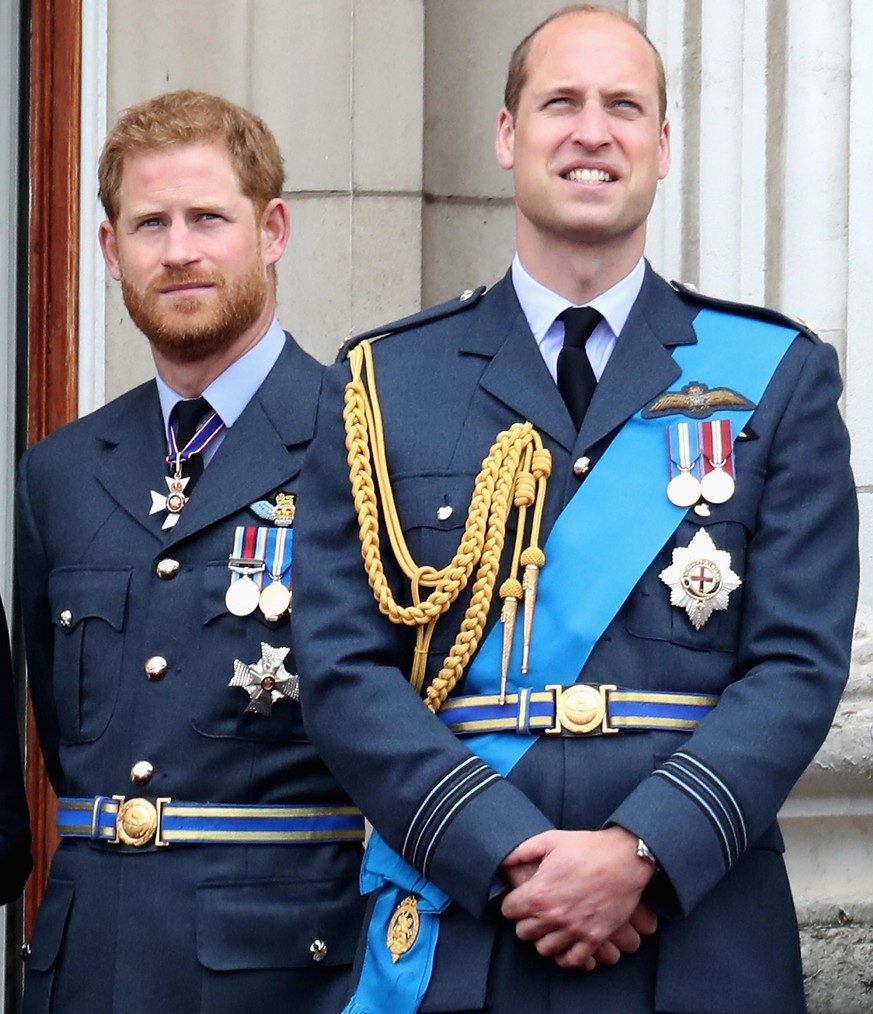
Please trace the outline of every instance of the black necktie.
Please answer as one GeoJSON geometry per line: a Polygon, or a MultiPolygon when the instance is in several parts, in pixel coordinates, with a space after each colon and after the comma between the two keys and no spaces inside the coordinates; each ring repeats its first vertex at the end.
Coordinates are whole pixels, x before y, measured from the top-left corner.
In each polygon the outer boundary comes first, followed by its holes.
{"type": "Polygon", "coordinates": [[[557,375],[557,384],[567,406],[576,429],[580,428],[597,383],[585,347],[588,339],[602,317],[598,310],[591,307],[570,307],[558,316],[565,326],[564,344],[558,358],[557,375]]]}
{"type": "MultiPolygon", "coordinates": [[[[175,432],[177,448],[181,451],[193,437],[199,425],[213,409],[205,398],[200,398],[178,402],[171,413],[171,424],[175,432]]],[[[196,453],[183,464],[182,473],[190,479],[185,490],[185,495],[190,497],[191,491],[204,471],[203,453],[196,453]]]]}

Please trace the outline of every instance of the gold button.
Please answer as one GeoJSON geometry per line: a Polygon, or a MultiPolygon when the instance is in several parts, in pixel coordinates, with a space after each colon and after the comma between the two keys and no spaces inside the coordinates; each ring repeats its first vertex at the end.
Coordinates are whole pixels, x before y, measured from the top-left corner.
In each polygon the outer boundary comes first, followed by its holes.
{"type": "Polygon", "coordinates": [[[328,948],[326,942],[320,939],[316,939],[311,944],[309,949],[312,960],[316,962],[320,962],[327,956],[328,948]]]}
{"type": "Polygon", "coordinates": [[[71,610],[65,609],[59,614],[59,622],[61,627],[67,630],[71,628],[73,624],[73,616],[71,610]]]}
{"type": "Polygon", "coordinates": [[[145,674],[150,681],[159,681],[166,675],[168,667],[167,661],[164,657],[155,655],[146,660],[144,667],[145,674]]]}
{"type": "Polygon", "coordinates": [[[131,768],[130,777],[131,782],[136,785],[143,785],[148,783],[151,779],[154,771],[153,766],[149,761],[143,760],[135,763],[131,768]]]}
{"type": "Polygon", "coordinates": [[[582,456],[575,461],[573,467],[574,475],[579,476],[586,474],[590,469],[591,463],[590,458],[586,456],[582,456]]]}
{"type": "Polygon", "coordinates": [[[180,568],[180,562],[170,558],[166,558],[159,561],[156,566],[156,573],[159,578],[163,580],[170,580],[176,576],[180,568]]]}

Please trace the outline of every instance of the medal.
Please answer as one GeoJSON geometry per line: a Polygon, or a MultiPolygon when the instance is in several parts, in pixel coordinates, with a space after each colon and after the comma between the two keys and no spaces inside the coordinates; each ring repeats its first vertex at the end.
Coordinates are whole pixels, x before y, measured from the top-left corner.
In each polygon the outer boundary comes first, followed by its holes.
{"type": "Polygon", "coordinates": [[[266,557],[270,562],[270,584],[265,586],[261,592],[258,606],[267,619],[276,620],[290,608],[292,592],[285,582],[286,574],[290,584],[290,573],[293,538],[293,531],[287,527],[278,527],[267,531],[266,557]]]}
{"type": "Polygon", "coordinates": [[[165,509],[168,513],[161,526],[165,530],[174,527],[180,518],[180,513],[187,502],[184,491],[190,479],[182,476],[179,470],[172,476],[166,476],[165,480],[168,488],[168,494],[164,495],[151,489],[152,506],[149,512],[150,516],[165,509]]]}
{"type": "Polygon", "coordinates": [[[672,605],[684,609],[695,628],[699,630],[715,611],[725,610],[728,606],[730,593],[742,584],[741,578],[731,570],[731,557],[728,552],[717,549],[709,533],[701,528],[687,546],[674,549],[672,555],[672,564],[661,572],[659,578],[671,589],[670,600],[672,605]]]}
{"type": "Polygon", "coordinates": [[[258,582],[265,569],[266,530],[243,526],[235,527],[233,552],[228,561],[228,568],[231,573],[231,582],[225,594],[225,603],[228,611],[234,615],[242,617],[250,615],[258,606],[261,590],[258,582]]]}
{"type": "Polygon", "coordinates": [[[696,431],[686,421],[667,427],[667,433],[670,473],[671,477],[666,490],[668,499],[677,507],[686,508],[693,506],[701,497],[701,486],[696,474],[697,461],[699,456],[696,431]]]}
{"type": "Polygon", "coordinates": [[[722,504],[731,498],[735,489],[735,482],[733,476],[733,465],[731,425],[729,420],[723,419],[699,424],[699,440],[702,448],[704,476],[701,480],[701,494],[710,504],[722,504]]]}
{"type": "Polygon", "coordinates": [[[225,604],[230,613],[239,617],[245,617],[254,612],[258,605],[261,592],[256,582],[249,575],[240,575],[239,579],[232,581],[225,595],[225,604]]]}
{"type": "Polygon", "coordinates": [[[250,701],[244,712],[270,716],[273,704],[285,697],[294,700],[299,700],[299,677],[288,673],[283,663],[290,650],[288,647],[274,648],[265,643],[261,643],[261,658],[250,665],[234,659],[234,675],[227,686],[244,688],[249,695],[250,701]]]}

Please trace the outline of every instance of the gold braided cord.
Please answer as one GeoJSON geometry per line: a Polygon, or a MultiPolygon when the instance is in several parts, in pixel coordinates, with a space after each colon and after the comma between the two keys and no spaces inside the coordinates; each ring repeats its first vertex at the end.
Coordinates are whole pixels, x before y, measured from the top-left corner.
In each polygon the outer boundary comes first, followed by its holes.
{"type": "MultiPolygon", "coordinates": [[[[477,569],[470,600],[457,637],[441,669],[426,692],[425,701],[436,712],[459,680],[480,642],[499,573],[508,516],[514,506],[519,510],[519,528],[523,530],[528,507],[535,504],[530,547],[537,548],[546,481],[550,470],[550,456],[530,423],[519,423],[498,435],[478,474],[457,551],[448,565],[440,569],[415,564],[403,534],[390,480],[380,405],[376,390],[372,349],[366,340],[350,351],[351,379],[345,390],[344,420],[350,481],[358,522],[363,564],[380,611],[395,623],[418,628],[410,682],[420,692],[422,688],[427,654],[436,622],[458,598],[477,569]],[[410,582],[412,606],[398,604],[386,578],[381,553],[379,496],[381,500],[385,532],[400,569],[410,582]]],[[[532,550],[521,550],[521,531],[513,556],[512,576],[517,580],[518,563],[532,550]]]]}

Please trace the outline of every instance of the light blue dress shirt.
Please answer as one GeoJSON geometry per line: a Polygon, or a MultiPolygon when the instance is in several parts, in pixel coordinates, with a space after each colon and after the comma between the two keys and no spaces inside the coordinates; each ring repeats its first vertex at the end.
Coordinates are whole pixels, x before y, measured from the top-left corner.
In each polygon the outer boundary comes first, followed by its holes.
{"type": "MultiPolygon", "coordinates": [[[[564,325],[557,317],[573,304],[532,277],[526,270],[516,252],[512,265],[512,280],[519,302],[552,378],[557,379],[557,360],[564,343],[564,325]]],[[[604,318],[595,328],[586,345],[586,351],[596,379],[600,379],[643,283],[645,268],[644,258],[640,258],[633,270],[624,278],[587,304],[598,310],[604,318]]]]}

